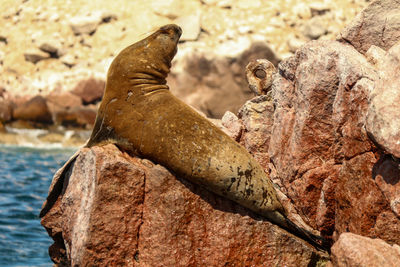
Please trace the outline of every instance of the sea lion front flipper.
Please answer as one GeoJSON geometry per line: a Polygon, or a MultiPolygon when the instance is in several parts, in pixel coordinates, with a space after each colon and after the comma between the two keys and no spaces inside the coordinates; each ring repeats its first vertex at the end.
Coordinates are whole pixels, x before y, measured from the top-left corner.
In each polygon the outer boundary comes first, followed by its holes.
{"type": "Polygon", "coordinates": [[[64,165],[63,167],[58,170],[54,176],[51,184],[49,188],[49,192],[46,200],[43,204],[39,216],[41,218],[51,209],[57,200],[60,194],[62,193],[66,176],[73,165],[76,159],[79,156],[80,152],[79,149],[64,165]]]}

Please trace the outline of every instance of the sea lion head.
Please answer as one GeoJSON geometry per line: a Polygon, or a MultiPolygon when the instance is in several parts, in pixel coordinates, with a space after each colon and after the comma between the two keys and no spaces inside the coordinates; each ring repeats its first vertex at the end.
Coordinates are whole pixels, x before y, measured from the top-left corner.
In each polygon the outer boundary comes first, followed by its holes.
{"type": "Polygon", "coordinates": [[[170,70],[171,62],[177,51],[177,44],[182,33],[181,28],[173,23],[162,27],[146,38],[126,48],[119,53],[110,66],[107,79],[106,92],[109,87],[114,88],[128,88],[132,94],[144,94],[161,89],[168,89],[165,80],[170,70]]]}

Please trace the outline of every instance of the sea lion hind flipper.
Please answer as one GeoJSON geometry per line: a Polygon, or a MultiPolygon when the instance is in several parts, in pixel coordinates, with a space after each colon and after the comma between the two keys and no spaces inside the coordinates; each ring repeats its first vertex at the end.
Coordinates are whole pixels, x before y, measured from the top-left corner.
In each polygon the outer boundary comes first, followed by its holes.
{"type": "Polygon", "coordinates": [[[41,218],[46,215],[48,211],[52,208],[55,203],[60,195],[63,191],[65,186],[65,182],[69,180],[65,178],[68,174],[69,170],[71,170],[74,164],[76,159],[79,155],[81,151],[77,151],[64,165],[64,166],[57,171],[53,178],[52,184],[50,186],[48,195],[46,200],[43,204],[39,216],[41,218]]]}
{"type": "Polygon", "coordinates": [[[302,228],[298,226],[287,218],[288,217],[284,216],[286,224],[289,231],[302,239],[307,241],[317,249],[319,250],[326,251],[330,252],[331,242],[327,239],[321,236],[316,235],[307,230],[302,228]]]}

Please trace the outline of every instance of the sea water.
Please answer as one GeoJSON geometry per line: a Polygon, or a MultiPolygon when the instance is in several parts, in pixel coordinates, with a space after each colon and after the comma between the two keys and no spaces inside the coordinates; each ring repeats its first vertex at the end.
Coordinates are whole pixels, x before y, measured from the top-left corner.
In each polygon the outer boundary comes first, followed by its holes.
{"type": "Polygon", "coordinates": [[[40,220],[38,216],[42,205],[47,195],[49,186],[53,175],[76,150],[76,148],[65,149],[53,147],[54,148],[41,148],[14,146],[0,145],[0,266],[53,266],[48,254],[48,247],[53,243],[46,231],[40,224],[40,220]]]}

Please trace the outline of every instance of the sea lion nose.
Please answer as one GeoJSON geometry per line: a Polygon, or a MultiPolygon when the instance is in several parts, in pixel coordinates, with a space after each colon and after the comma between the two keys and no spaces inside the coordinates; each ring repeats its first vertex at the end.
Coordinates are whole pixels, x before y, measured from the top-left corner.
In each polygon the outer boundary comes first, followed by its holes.
{"type": "Polygon", "coordinates": [[[179,38],[181,36],[182,32],[182,30],[178,25],[174,24],[169,24],[160,28],[161,31],[170,35],[177,36],[179,38]]]}
{"type": "Polygon", "coordinates": [[[182,33],[182,29],[177,25],[174,25],[177,27],[174,27],[175,34],[179,36],[180,37],[182,33]]]}

